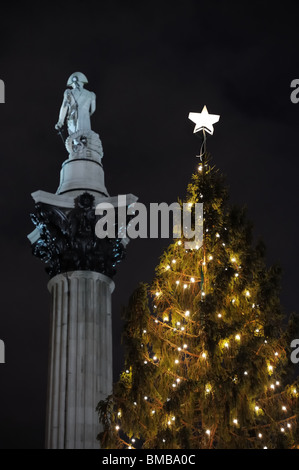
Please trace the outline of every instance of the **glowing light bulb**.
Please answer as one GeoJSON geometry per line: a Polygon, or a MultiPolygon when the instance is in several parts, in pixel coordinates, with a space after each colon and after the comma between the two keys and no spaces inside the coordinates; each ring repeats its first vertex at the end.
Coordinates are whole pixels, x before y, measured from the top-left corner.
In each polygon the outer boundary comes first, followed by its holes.
{"type": "Polygon", "coordinates": [[[114,428],[118,431],[120,428],[121,427],[117,426],[114,428]]]}
{"type": "Polygon", "coordinates": [[[206,266],[206,262],[205,261],[201,264],[204,266],[206,266]]]}
{"type": "Polygon", "coordinates": [[[182,350],[181,347],[178,347],[178,351],[180,352],[182,350]]]}
{"type": "Polygon", "coordinates": [[[126,370],[126,373],[129,374],[129,370],[126,370]]]}
{"type": "Polygon", "coordinates": [[[168,264],[166,267],[166,270],[169,270],[170,268],[170,266],[168,264]]]}
{"type": "Polygon", "coordinates": [[[222,318],[222,315],[220,314],[218,314],[218,318],[222,318]]]}
{"type": "Polygon", "coordinates": [[[258,412],[259,411],[259,407],[257,406],[255,406],[255,411],[258,412]]]}
{"type": "Polygon", "coordinates": [[[209,435],[210,435],[210,430],[206,430],[206,434],[209,435]]]}
{"type": "Polygon", "coordinates": [[[144,364],[147,364],[149,362],[145,361],[144,360],[144,364]]]}
{"type": "Polygon", "coordinates": [[[273,371],[273,367],[274,366],[270,365],[269,364],[268,369],[270,372],[273,371]]]}
{"type": "Polygon", "coordinates": [[[286,406],[282,406],[282,410],[284,411],[288,411],[287,410],[286,406]]]}
{"type": "Polygon", "coordinates": [[[239,274],[237,273],[235,273],[235,277],[239,277],[239,274]]]}
{"type": "Polygon", "coordinates": [[[297,391],[294,387],[293,391],[293,395],[294,393],[296,396],[297,392],[297,391]]]}
{"type": "Polygon", "coordinates": [[[211,254],[208,258],[209,261],[213,260],[213,256],[211,254]]]}
{"type": "Polygon", "coordinates": [[[132,449],[132,447],[130,446],[128,446],[128,449],[132,449]]]}
{"type": "Polygon", "coordinates": [[[173,421],[175,421],[175,417],[173,415],[172,420],[173,421]]]}
{"type": "Polygon", "coordinates": [[[225,247],[226,246],[225,243],[222,243],[222,246],[225,247]]]}
{"type": "Polygon", "coordinates": [[[268,449],[267,446],[264,446],[263,449],[268,449]]]}
{"type": "Polygon", "coordinates": [[[154,355],[153,360],[156,361],[157,359],[156,355],[155,357],[154,355]]]}
{"type": "Polygon", "coordinates": [[[203,168],[202,165],[199,165],[198,170],[200,172],[202,172],[203,168]]]}
{"type": "Polygon", "coordinates": [[[276,381],[276,385],[279,386],[280,384],[280,382],[278,381],[276,381]]]}
{"type": "Polygon", "coordinates": [[[171,425],[171,421],[169,419],[168,424],[169,425],[171,425]]]}
{"type": "Polygon", "coordinates": [[[183,288],[184,287],[185,290],[188,286],[187,285],[187,284],[184,284],[183,288]]]}
{"type": "Polygon", "coordinates": [[[179,285],[180,283],[179,279],[178,281],[177,279],[176,284],[179,285]]]}
{"type": "Polygon", "coordinates": [[[262,434],[260,432],[258,435],[259,438],[262,438],[262,434]]]}
{"type": "Polygon", "coordinates": [[[285,429],[283,427],[280,429],[283,434],[285,431],[285,429]]]}
{"type": "Polygon", "coordinates": [[[275,352],[275,356],[278,356],[279,355],[278,352],[275,352]]]}
{"type": "Polygon", "coordinates": [[[155,294],[158,298],[161,294],[162,293],[157,291],[155,294]]]}
{"type": "Polygon", "coordinates": [[[146,334],[147,332],[147,330],[143,330],[143,333],[146,334]]]}
{"type": "Polygon", "coordinates": [[[175,382],[174,384],[173,382],[172,387],[175,388],[176,386],[175,382]]]}
{"type": "Polygon", "coordinates": [[[175,258],[174,260],[173,258],[172,263],[175,264],[176,262],[175,258]]]}
{"type": "Polygon", "coordinates": [[[190,315],[190,311],[188,309],[185,313],[185,316],[189,317],[188,316],[190,315]]]}
{"type": "Polygon", "coordinates": [[[190,202],[188,203],[188,207],[192,207],[193,204],[190,202]]]}
{"type": "Polygon", "coordinates": [[[180,241],[178,241],[178,245],[181,245],[183,243],[180,241]]]}
{"type": "Polygon", "coordinates": [[[168,322],[168,317],[164,317],[163,321],[166,322],[168,322]]]}
{"type": "Polygon", "coordinates": [[[206,356],[207,358],[206,353],[202,353],[202,356],[205,360],[206,356]]]}
{"type": "Polygon", "coordinates": [[[148,399],[147,395],[146,397],[145,395],[144,400],[147,401],[148,399]]]}
{"type": "Polygon", "coordinates": [[[248,372],[246,371],[244,371],[244,375],[248,375],[248,372]]]}
{"type": "Polygon", "coordinates": [[[275,389],[275,385],[273,383],[272,385],[271,383],[270,388],[274,390],[275,389]]]}
{"type": "Polygon", "coordinates": [[[236,258],[234,257],[232,257],[231,260],[234,264],[236,262],[236,258]]]}
{"type": "Polygon", "coordinates": [[[205,292],[202,292],[201,295],[203,298],[205,296],[205,292]]]}
{"type": "Polygon", "coordinates": [[[178,364],[179,362],[179,360],[177,358],[175,361],[175,364],[178,364]]]}
{"type": "Polygon", "coordinates": [[[138,403],[134,402],[134,406],[137,406],[137,404],[138,403]]]}
{"type": "Polygon", "coordinates": [[[195,281],[194,276],[193,278],[192,276],[190,280],[193,284],[195,281]]]}
{"type": "Polygon", "coordinates": [[[218,233],[216,233],[216,238],[220,238],[220,234],[218,233]]]}
{"type": "Polygon", "coordinates": [[[253,308],[255,308],[255,304],[253,302],[252,307],[253,308]]]}
{"type": "Polygon", "coordinates": [[[180,322],[177,322],[177,326],[180,326],[180,322]]]}
{"type": "Polygon", "coordinates": [[[136,442],[134,438],[130,440],[133,442],[131,443],[135,443],[136,442]]]}
{"type": "Polygon", "coordinates": [[[250,292],[247,290],[245,295],[248,297],[250,296],[250,292]]]}
{"type": "Polygon", "coordinates": [[[232,300],[233,305],[236,301],[235,299],[232,299],[232,300]]]}
{"type": "Polygon", "coordinates": [[[291,428],[291,424],[289,422],[287,425],[288,428],[291,428]]]}
{"type": "Polygon", "coordinates": [[[224,345],[226,348],[229,348],[229,343],[227,342],[225,342],[224,345]]]}
{"type": "Polygon", "coordinates": [[[156,413],[155,410],[152,410],[152,414],[155,414],[156,413]]]}
{"type": "Polygon", "coordinates": [[[178,378],[176,379],[177,383],[180,383],[180,379],[178,378]]]}
{"type": "Polygon", "coordinates": [[[164,438],[162,441],[164,444],[166,442],[164,438]]]}
{"type": "Polygon", "coordinates": [[[238,333],[235,337],[236,340],[239,341],[241,340],[241,338],[239,334],[238,333]]]}
{"type": "Polygon", "coordinates": [[[184,344],[183,348],[186,349],[188,348],[187,344],[184,344]]]}
{"type": "Polygon", "coordinates": [[[238,424],[238,420],[236,419],[234,419],[233,422],[236,426],[238,424]]]}
{"type": "Polygon", "coordinates": [[[157,318],[155,321],[156,325],[158,322],[157,318]]]}

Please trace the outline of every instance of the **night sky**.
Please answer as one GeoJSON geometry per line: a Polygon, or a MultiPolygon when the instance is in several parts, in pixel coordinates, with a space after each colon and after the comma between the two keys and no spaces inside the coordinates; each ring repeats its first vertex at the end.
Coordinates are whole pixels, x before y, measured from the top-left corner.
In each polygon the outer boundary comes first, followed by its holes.
{"type": "MultiPolygon", "coordinates": [[[[100,135],[103,145],[106,186],[110,195],[134,193],[141,202],[174,202],[185,195],[186,187],[198,161],[199,141],[193,134],[194,124],[186,118],[190,111],[200,112],[206,103],[210,113],[221,115],[213,136],[208,139],[208,149],[218,167],[226,174],[231,193],[231,202],[248,206],[249,216],[254,223],[256,236],[261,236],[267,245],[267,263],[280,262],[284,271],[281,298],[286,314],[298,309],[299,226],[298,221],[298,152],[299,106],[290,101],[290,82],[299,76],[299,54],[298,11],[294,2],[280,4],[272,2],[203,2],[199,0],[134,2],[101,1],[95,2],[61,2],[58,7],[49,2],[1,5],[0,54],[0,77],[6,84],[6,104],[0,104],[1,168],[1,294],[0,337],[6,345],[6,365],[0,364],[0,448],[43,448],[45,426],[50,298],[47,288],[48,277],[41,261],[33,257],[27,235],[34,229],[29,214],[35,210],[31,193],[39,189],[55,193],[59,183],[59,171],[67,153],[54,128],[68,77],[72,72],[81,71],[90,79],[87,88],[97,94],[97,109],[92,118],[92,129],[100,135]]],[[[119,267],[113,301],[115,381],[120,371],[122,362],[120,313],[138,282],[151,280],[159,257],[169,240],[143,240],[130,241],[126,259],[119,267]]]]}

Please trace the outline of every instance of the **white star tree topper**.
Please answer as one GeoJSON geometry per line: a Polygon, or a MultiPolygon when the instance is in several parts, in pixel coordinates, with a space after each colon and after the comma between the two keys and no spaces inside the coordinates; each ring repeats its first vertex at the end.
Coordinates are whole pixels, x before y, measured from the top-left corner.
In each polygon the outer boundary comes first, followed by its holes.
{"type": "Polygon", "coordinates": [[[206,131],[212,135],[214,131],[213,124],[217,123],[220,119],[220,115],[217,115],[209,114],[206,106],[204,106],[201,113],[198,113],[190,112],[188,118],[193,122],[196,124],[193,132],[196,133],[202,130],[206,131]]]}

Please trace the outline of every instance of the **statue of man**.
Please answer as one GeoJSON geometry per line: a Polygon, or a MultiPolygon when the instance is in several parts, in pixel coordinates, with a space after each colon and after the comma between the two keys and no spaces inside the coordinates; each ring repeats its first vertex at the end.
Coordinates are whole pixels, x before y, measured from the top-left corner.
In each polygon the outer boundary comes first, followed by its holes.
{"type": "Polygon", "coordinates": [[[82,72],[75,72],[68,78],[67,85],[73,88],[65,90],[63,101],[60,111],[58,123],[54,126],[58,131],[63,127],[66,116],[67,116],[67,126],[69,135],[79,131],[86,131],[91,130],[90,117],[94,112],[96,108],[96,94],[85,89],[84,88],[84,84],[89,82],[86,77],[82,72]]]}

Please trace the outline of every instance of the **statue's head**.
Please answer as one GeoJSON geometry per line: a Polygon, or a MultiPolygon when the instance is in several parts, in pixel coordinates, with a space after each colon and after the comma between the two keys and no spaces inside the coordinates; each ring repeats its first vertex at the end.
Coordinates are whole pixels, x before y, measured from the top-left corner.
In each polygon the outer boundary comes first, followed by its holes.
{"type": "Polygon", "coordinates": [[[68,86],[72,86],[73,88],[78,87],[83,87],[84,85],[84,84],[88,83],[87,77],[84,74],[80,72],[74,72],[68,79],[67,84],[68,86]]]}

